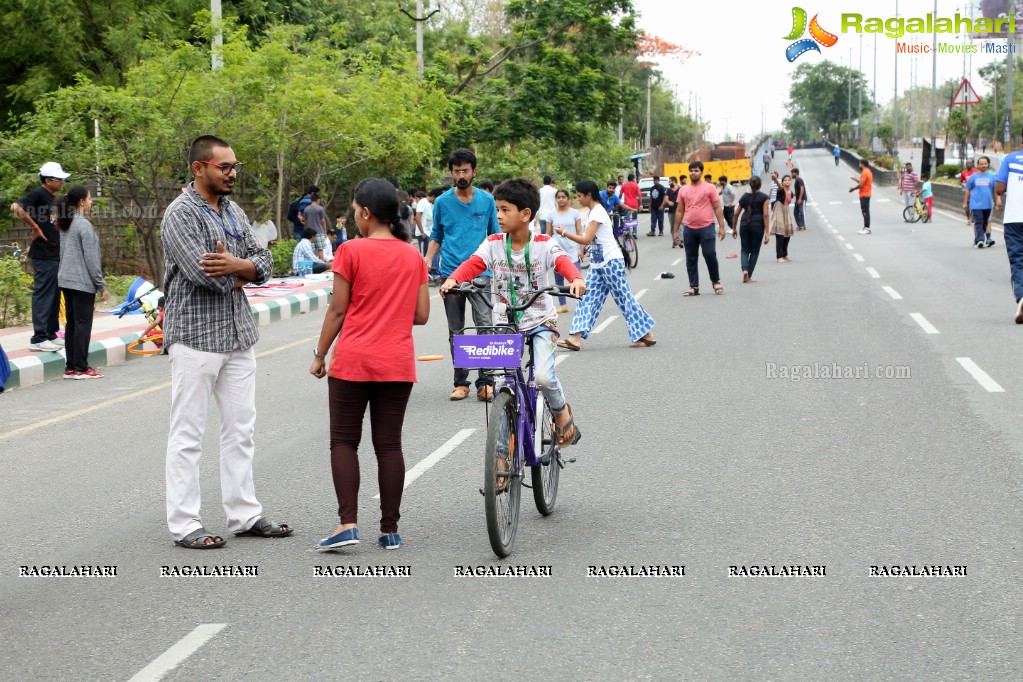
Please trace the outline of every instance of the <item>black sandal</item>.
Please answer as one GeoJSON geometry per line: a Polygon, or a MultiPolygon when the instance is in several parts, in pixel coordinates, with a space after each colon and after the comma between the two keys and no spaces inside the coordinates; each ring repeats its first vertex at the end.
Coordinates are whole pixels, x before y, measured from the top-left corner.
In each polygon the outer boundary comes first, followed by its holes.
{"type": "Polygon", "coordinates": [[[574,417],[570,405],[566,404],[566,408],[569,413],[569,420],[564,427],[558,427],[555,421],[555,433],[556,441],[560,447],[567,447],[575,444],[581,439],[581,430],[574,424],[574,417]],[[572,435],[569,437],[570,431],[572,435]]]}
{"type": "Polygon", "coordinates": [[[691,287],[682,295],[687,296],[697,296],[699,295],[699,291],[698,287],[691,287]]]}
{"type": "Polygon", "coordinates": [[[175,544],[189,549],[198,549],[202,550],[222,547],[227,543],[221,536],[213,534],[201,527],[179,540],[175,540],[175,544]],[[209,543],[204,542],[207,538],[213,541],[209,543]]]}
{"type": "Polygon", "coordinates": [[[278,537],[286,537],[291,535],[294,531],[286,524],[275,524],[264,517],[260,517],[249,529],[244,531],[235,533],[236,536],[242,536],[249,535],[257,537],[271,538],[278,537]]]}

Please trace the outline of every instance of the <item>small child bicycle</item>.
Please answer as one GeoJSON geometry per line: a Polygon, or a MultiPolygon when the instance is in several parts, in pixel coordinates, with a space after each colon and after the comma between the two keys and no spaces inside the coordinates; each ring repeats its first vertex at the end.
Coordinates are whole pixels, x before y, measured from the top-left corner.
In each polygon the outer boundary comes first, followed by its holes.
{"type": "MultiPolygon", "coordinates": [[[[569,287],[550,286],[529,292],[520,305],[507,305],[508,324],[482,328],[468,327],[453,338],[453,358],[455,368],[486,370],[489,374],[504,376],[497,384],[488,422],[484,467],[484,485],[480,490],[485,499],[485,515],[490,544],[496,555],[503,558],[509,555],[516,533],[525,467],[530,467],[533,496],[538,511],[544,516],[551,514],[556,501],[561,469],[575,458],[565,458],[553,434],[554,424],[553,414],[535,380],[532,340],[518,330],[514,313],[526,310],[542,295],[573,297],[569,287]],[[522,366],[522,352],[527,347],[529,352],[526,366],[522,366]],[[475,335],[464,334],[469,330],[477,331],[475,335]]],[[[493,309],[489,287],[467,282],[449,290],[448,294],[461,295],[479,293],[487,306],[493,309]]]]}

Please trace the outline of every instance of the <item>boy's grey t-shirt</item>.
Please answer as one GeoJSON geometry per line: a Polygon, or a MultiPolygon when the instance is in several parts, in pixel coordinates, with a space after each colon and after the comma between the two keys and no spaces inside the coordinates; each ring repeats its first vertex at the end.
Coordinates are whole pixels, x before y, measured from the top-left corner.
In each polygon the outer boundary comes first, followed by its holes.
{"type": "Polygon", "coordinates": [[[322,234],[324,233],[323,221],[326,217],[326,211],[321,205],[311,204],[304,209],[303,214],[306,222],[306,226],[311,228],[322,234]]]}

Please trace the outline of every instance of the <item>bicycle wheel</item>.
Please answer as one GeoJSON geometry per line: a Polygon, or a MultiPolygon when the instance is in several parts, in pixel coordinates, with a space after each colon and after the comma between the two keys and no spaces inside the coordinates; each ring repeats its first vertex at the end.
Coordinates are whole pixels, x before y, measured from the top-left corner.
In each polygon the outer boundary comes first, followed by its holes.
{"type": "Polygon", "coordinates": [[[906,222],[915,223],[920,219],[920,215],[916,212],[915,207],[911,206],[907,206],[903,212],[903,217],[906,222]]]}
{"type": "Polygon", "coordinates": [[[558,460],[558,454],[555,450],[555,442],[553,432],[553,415],[542,393],[537,398],[537,409],[536,442],[538,458],[549,454],[549,459],[546,463],[531,467],[533,496],[537,510],[544,516],[551,514],[556,501],[561,467],[558,460]]]}
{"type": "Polygon", "coordinates": [[[162,349],[162,344],[163,334],[155,334],[136,340],[127,346],[127,352],[138,355],[152,355],[160,353],[162,349]],[[149,348],[144,347],[146,343],[153,343],[153,347],[149,348]]]}
{"type": "Polygon", "coordinates": [[[631,235],[627,243],[627,247],[630,251],[630,255],[629,259],[631,263],[631,268],[635,268],[638,267],[638,244],[635,236],[631,235]]]}
{"type": "Polygon", "coordinates": [[[633,268],[632,257],[633,249],[630,248],[630,243],[632,239],[630,234],[624,233],[619,243],[623,256],[624,263],[627,270],[631,270],[633,268]]]}
{"type": "Polygon", "coordinates": [[[507,392],[500,392],[495,396],[487,437],[484,472],[485,476],[484,487],[486,524],[491,547],[498,557],[508,557],[516,533],[521,495],[521,476],[514,471],[517,445],[516,436],[518,422],[515,397],[507,392]]]}
{"type": "Polygon", "coordinates": [[[930,222],[931,218],[925,206],[921,214],[921,218],[922,222],[926,223],[930,222]]]}

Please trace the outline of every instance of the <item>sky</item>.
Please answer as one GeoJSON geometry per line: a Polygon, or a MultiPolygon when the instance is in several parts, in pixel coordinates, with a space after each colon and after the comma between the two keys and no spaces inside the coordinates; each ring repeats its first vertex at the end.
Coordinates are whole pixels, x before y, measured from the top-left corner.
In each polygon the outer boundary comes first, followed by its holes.
{"type": "MultiPolygon", "coordinates": [[[[852,66],[864,73],[869,88],[873,86],[876,41],[876,94],[879,105],[893,100],[897,66],[899,91],[908,88],[912,70],[918,87],[932,85],[932,55],[896,55],[896,40],[883,35],[840,32],[842,12],[885,19],[895,17],[897,4],[899,17],[923,17],[934,10],[935,0],[786,0],[782,2],[731,0],[724,11],[715,11],[713,2],[677,5],[660,0],[632,0],[639,15],[638,26],[644,32],[700,52],[684,64],[662,59],[657,63],[661,71],[674,87],[684,105],[699,98],[702,119],[710,122],[710,139],[715,142],[742,132],[748,141],[760,134],[762,107],[766,110],[767,130],[781,130],[786,111],[791,74],[799,64],[825,60],[848,65],[851,56],[852,66]],[[818,13],[821,27],[839,36],[835,46],[804,54],[789,64],[784,51],[793,41],[785,39],[793,28],[792,7],[802,7],[811,18],[818,13]]],[[[965,71],[963,55],[941,54],[936,56],[937,82],[967,77],[982,99],[991,94],[977,73],[982,66],[1006,56],[977,54],[967,57],[965,71]]],[[[971,0],[937,0],[938,15],[950,17],[964,10],[971,0]]],[[[931,43],[932,34],[908,35],[900,40],[931,43]]],[[[938,41],[963,43],[964,35],[939,34],[938,41]]]]}

